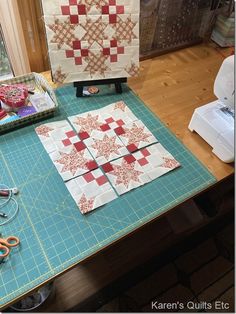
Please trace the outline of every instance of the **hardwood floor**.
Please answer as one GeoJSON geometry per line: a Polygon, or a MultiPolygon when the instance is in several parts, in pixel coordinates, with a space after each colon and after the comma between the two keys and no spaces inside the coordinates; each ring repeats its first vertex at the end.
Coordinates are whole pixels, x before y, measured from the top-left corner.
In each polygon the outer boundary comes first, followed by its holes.
{"type": "Polygon", "coordinates": [[[232,48],[220,49],[213,43],[205,43],[198,45],[167,54],[141,62],[140,76],[136,78],[130,78],[127,83],[145,103],[174,133],[213,174],[219,181],[235,171],[232,164],[223,164],[212,152],[212,148],[196,133],[191,133],[188,128],[194,109],[217,99],[213,91],[213,87],[216,76],[225,57],[229,56],[232,52],[232,48]]]}

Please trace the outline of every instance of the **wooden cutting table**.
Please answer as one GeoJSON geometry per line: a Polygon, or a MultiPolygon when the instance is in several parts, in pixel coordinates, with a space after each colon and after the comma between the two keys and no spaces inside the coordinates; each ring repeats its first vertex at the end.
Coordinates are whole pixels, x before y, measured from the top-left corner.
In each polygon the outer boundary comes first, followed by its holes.
{"type": "MultiPolygon", "coordinates": [[[[216,99],[213,90],[214,81],[218,71],[224,59],[232,53],[232,48],[220,48],[212,43],[199,45],[184,49],[141,62],[140,76],[136,78],[128,78],[128,84],[153,112],[158,116],[210,171],[219,181],[228,179],[234,172],[234,165],[222,163],[213,153],[211,148],[199,135],[188,130],[188,125],[192,116],[194,109],[216,99]]],[[[90,260],[80,268],[76,268],[59,278],[55,283],[57,294],[53,300],[54,305],[47,305],[45,311],[56,311],[69,310],[95,293],[124,273],[148,259],[152,255],[151,251],[160,251],[173,240],[172,232],[165,220],[160,219],[158,223],[154,223],[119,244],[90,260]],[[138,243],[143,242],[145,237],[149,245],[138,254],[132,250],[138,243]],[[154,240],[152,235],[159,228],[154,240]]],[[[50,72],[44,74],[50,81],[50,72]]]]}
{"type": "MultiPolygon", "coordinates": [[[[179,171],[179,175],[172,176],[168,184],[174,179],[175,186],[161,194],[161,186],[152,186],[158,189],[151,192],[147,186],[146,190],[156,203],[157,194],[163,202],[160,212],[156,211],[156,204],[142,204],[136,201],[131,207],[127,201],[131,196],[126,196],[115,206],[110,208],[106,207],[103,211],[95,211],[95,215],[90,215],[85,222],[67,193],[63,184],[46,154],[37,141],[33,125],[10,133],[1,138],[2,151],[0,160],[3,165],[3,180],[9,179],[8,185],[16,184],[21,188],[20,200],[21,212],[11,226],[4,228],[3,233],[12,232],[22,240],[21,250],[12,255],[11,260],[2,265],[2,275],[0,272],[0,286],[3,285],[4,291],[0,291],[2,299],[1,305],[6,306],[41,285],[71,269],[79,263],[79,266],[57,279],[57,308],[47,308],[47,311],[64,311],[75,305],[80,300],[87,297],[126,270],[125,265],[129,257],[137,254],[136,250],[123,251],[119,257],[116,252],[99,254],[81,265],[82,261],[118,240],[138,229],[149,221],[153,220],[163,213],[219,181],[226,179],[233,173],[233,165],[225,164],[212,154],[211,149],[197,134],[192,134],[188,129],[188,125],[195,108],[214,100],[213,88],[214,80],[224,58],[230,54],[231,50],[225,49],[218,51],[215,46],[203,44],[141,62],[141,76],[129,80],[128,84],[141,99],[174,133],[207,168],[215,176],[216,180],[185,150],[182,157],[179,153],[180,145],[167,129],[160,126],[163,135],[162,140],[172,145],[170,149],[178,151],[177,157],[183,158],[183,169],[179,171]],[[119,220],[122,231],[119,226],[111,225],[112,221],[116,222],[115,215],[122,212],[125,208],[135,215],[134,219],[130,216],[119,220]],[[92,244],[86,251],[79,243],[83,244],[81,236],[89,236],[92,244]],[[100,223],[102,229],[110,231],[100,241],[97,237],[98,233],[95,228],[100,228],[100,223]],[[16,155],[23,165],[14,168],[14,162],[16,155]],[[199,186],[194,191],[194,172],[197,178],[199,186]],[[29,245],[28,238],[33,240],[34,245],[29,245]],[[166,193],[173,198],[166,201],[166,193]],[[183,176],[186,167],[188,178],[183,176]],[[28,163],[35,163],[33,167],[28,167],[28,163]],[[149,219],[144,217],[150,211],[149,219]],[[80,230],[83,226],[85,230],[84,234],[80,230]],[[122,224],[127,224],[126,231],[122,224]],[[115,264],[120,266],[114,270],[115,264]],[[68,244],[72,246],[67,251],[68,244]],[[181,183],[183,190],[179,190],[181,183]],[[57,242],[50,242],[52,238],[57,242]],[[186,190],[189,184],[190,191],[186,190]],[[66,250],[60,251],[65,246],[66,250]],[[48,189],[50,185],[50,194],[48,189]]],[[[72,110],[69,105],[76,101],[71,95],[73,91],[70,86],[69,94],[67,88],[56,93],[62,98],[65,112],[72,110]]],[[[159,123],[134,96],[133,107],[139,114],[139,109],[149,117],[151,126],[159,123]]],[[[158,227],[157,237],[165,236],[169,231],[168,226],[165,224],[158,227]]],[[[123,96],[130,100],[130,91],[126,90],[123,96]]],[[[50,81],[50,72],[43,73],[50,81]]],[[[58,119],[64,118],[63,114],[59,114],[58,119]]],[[[150,201],[145,199],[143,190],[143,202],[150,201]]],[[[115,97],[107,95],[107,100],[115,97]]],[[[98,102],[103,102],[103,98],[98,98],[98,102]]],[[[132,242],[132,236],[126,239],[132,242]]],[[[138,255],[135,259],[141,261],[138,255]]],[[[136,237],[141,234],[139,230],[136,237]]],[[[168,180],[167,176],[162,180],[168,180]]]]}

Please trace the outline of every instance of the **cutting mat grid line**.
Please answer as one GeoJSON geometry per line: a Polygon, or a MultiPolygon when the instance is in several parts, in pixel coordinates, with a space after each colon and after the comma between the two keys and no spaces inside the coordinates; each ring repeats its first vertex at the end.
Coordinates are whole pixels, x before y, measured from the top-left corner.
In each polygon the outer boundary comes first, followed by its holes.
{"type": "Polygon", "coordinates": [[[216,180],[208,171],[178,140],[126,85],[122,95],[115,94],[114,89],[109,87],[101,87],[98,95],[81,99],[75,97],[75,90],[71,84],[55,90],[59,104],[59,110],[55,117],[6,134],[0,137],[0,182],[13,186],[19,186],[20,193],[17,199],[20,205],[20,213],[14,221],[0,229],[4,235],[14,234],[21,239],[21,246],[14,250],[6,262],[0,265],[0,298],[0,308],[34,288],[74,265],[137,228],[213,184],[216,180]],[[147,184],[121,196],[117,199],[87,215],[81,215],[74,201],[67,190],[64,183],[43,147],[35,131],[35,127],[43,123],[64,119],[69,116],[100,108],[109,104],[120,100],[124,101],[138,118],[149,128],[168,151],[181,163],[181,167],[147,184]]]}

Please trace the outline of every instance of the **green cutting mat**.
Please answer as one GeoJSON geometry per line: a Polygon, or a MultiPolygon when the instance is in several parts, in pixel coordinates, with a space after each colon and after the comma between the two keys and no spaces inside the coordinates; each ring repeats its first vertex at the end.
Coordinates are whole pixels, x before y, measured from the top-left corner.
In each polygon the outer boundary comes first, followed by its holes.
{"type": "Polygon", "coordinates": [[[181,167],[145,185],[123,195],[117,199],[87,215],[82,215],[67,190],[60,176],[40,142],[34,130],[40,123],[19,129],[0,137],[0,183],[18,187],[21,193],[16,197],[20,206],[20,212],[15,220],[0,229],[4,236],[13,235],[18,236],[21,241],[21,246],[12,250],[9,259],[0,264],[0,308],[15,299],[75,264],[128,233],[213,184],[216,180],[207,170],[175,137],[143,103],[133,93],[128,87],[124,86],[123,95],[116,95],[113,88],[103,87],[98,95],[81,99],[75,97],[75,90],[72,85],[61,87],[56,92],[60,106],[60,111],[55,118],[44,121],[59,120],[74,114],[100,108],[113,102],[123,100],[127,104],[137,117],[141,119],[150,130],[174,157],[181,163],[181,167]]]}

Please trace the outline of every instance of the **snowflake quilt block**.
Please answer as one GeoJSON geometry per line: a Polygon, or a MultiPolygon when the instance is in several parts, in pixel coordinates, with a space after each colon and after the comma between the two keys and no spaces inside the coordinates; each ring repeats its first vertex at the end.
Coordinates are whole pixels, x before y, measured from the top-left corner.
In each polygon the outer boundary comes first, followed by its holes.
{"type": "Polygon", "coordinates": [[[79,177],[66,182],[66,186],[79,208],[82,214],[85,214],[117,198],[117,196],[115,192],[111,186],[107,178],[100,169],[97,169],[82,175],[79,177]]]}
{"type": "Polygon", "coordinates": [[[96,162],[91,156],[88,150],[82,141],[80,141],[65,147],[59,150],[57,150],[49,154],[50,157],[58,171],[64,181],[67,181],[78,176],[95,169],[98,167],[96,162]]]}
{"type": "Polygon", "coordinates": [[[85,145],[87,146],[90,152],[98,164],[99,165],[101,165],[108,162],[109,161],[119,158],[129,153],[128,151],[119,138],[113,130],[109,130],[105,132],[94,130],[93,132],[92,130],[90,137],[84,140],[85,145]]]}
{"type": "Polygon", "coordinates": [[[55,82],[64,83],[86,80],[94,80],[108,78],[114,78],[136,76],[139,70],[139,0],[42,0],[49,53],[53,78],[55,82]]]}
{"type": "Polygon", "coordinates": [[[115,132],[119,137],[123,143],[127,148],[129,152],[133,152],[138,150],[139,149],[154,143],[158,142],[158,141],[155,137],[142,122],[141,120],[137,120],[127,125],[121,126],[120,127],[115,129],[115,132]]]}
{"type": "Polygon", "coordinates": [[[67,146],[75,144],[75,143],[80,141],[78,137],[75,132],[70,125],[66,120],[61,120],[63,121],[58,121],[44,124],[37,127],[36,128],[35,130],[41,141],[45,149],[48,153],[51,153],[56,150],[61,149],[67,146]]]}
{"type": "Polygon", "coordinates": [[[123,194],[129,191],[142,185],[150,182],[155,179],[180,166],[179,162],[159,143],[146,147],[132,154],[127,155],[121,158],[111,162],[106,163],[102,167],[104,172],[107,176],[119,195],[123,194]]]}

